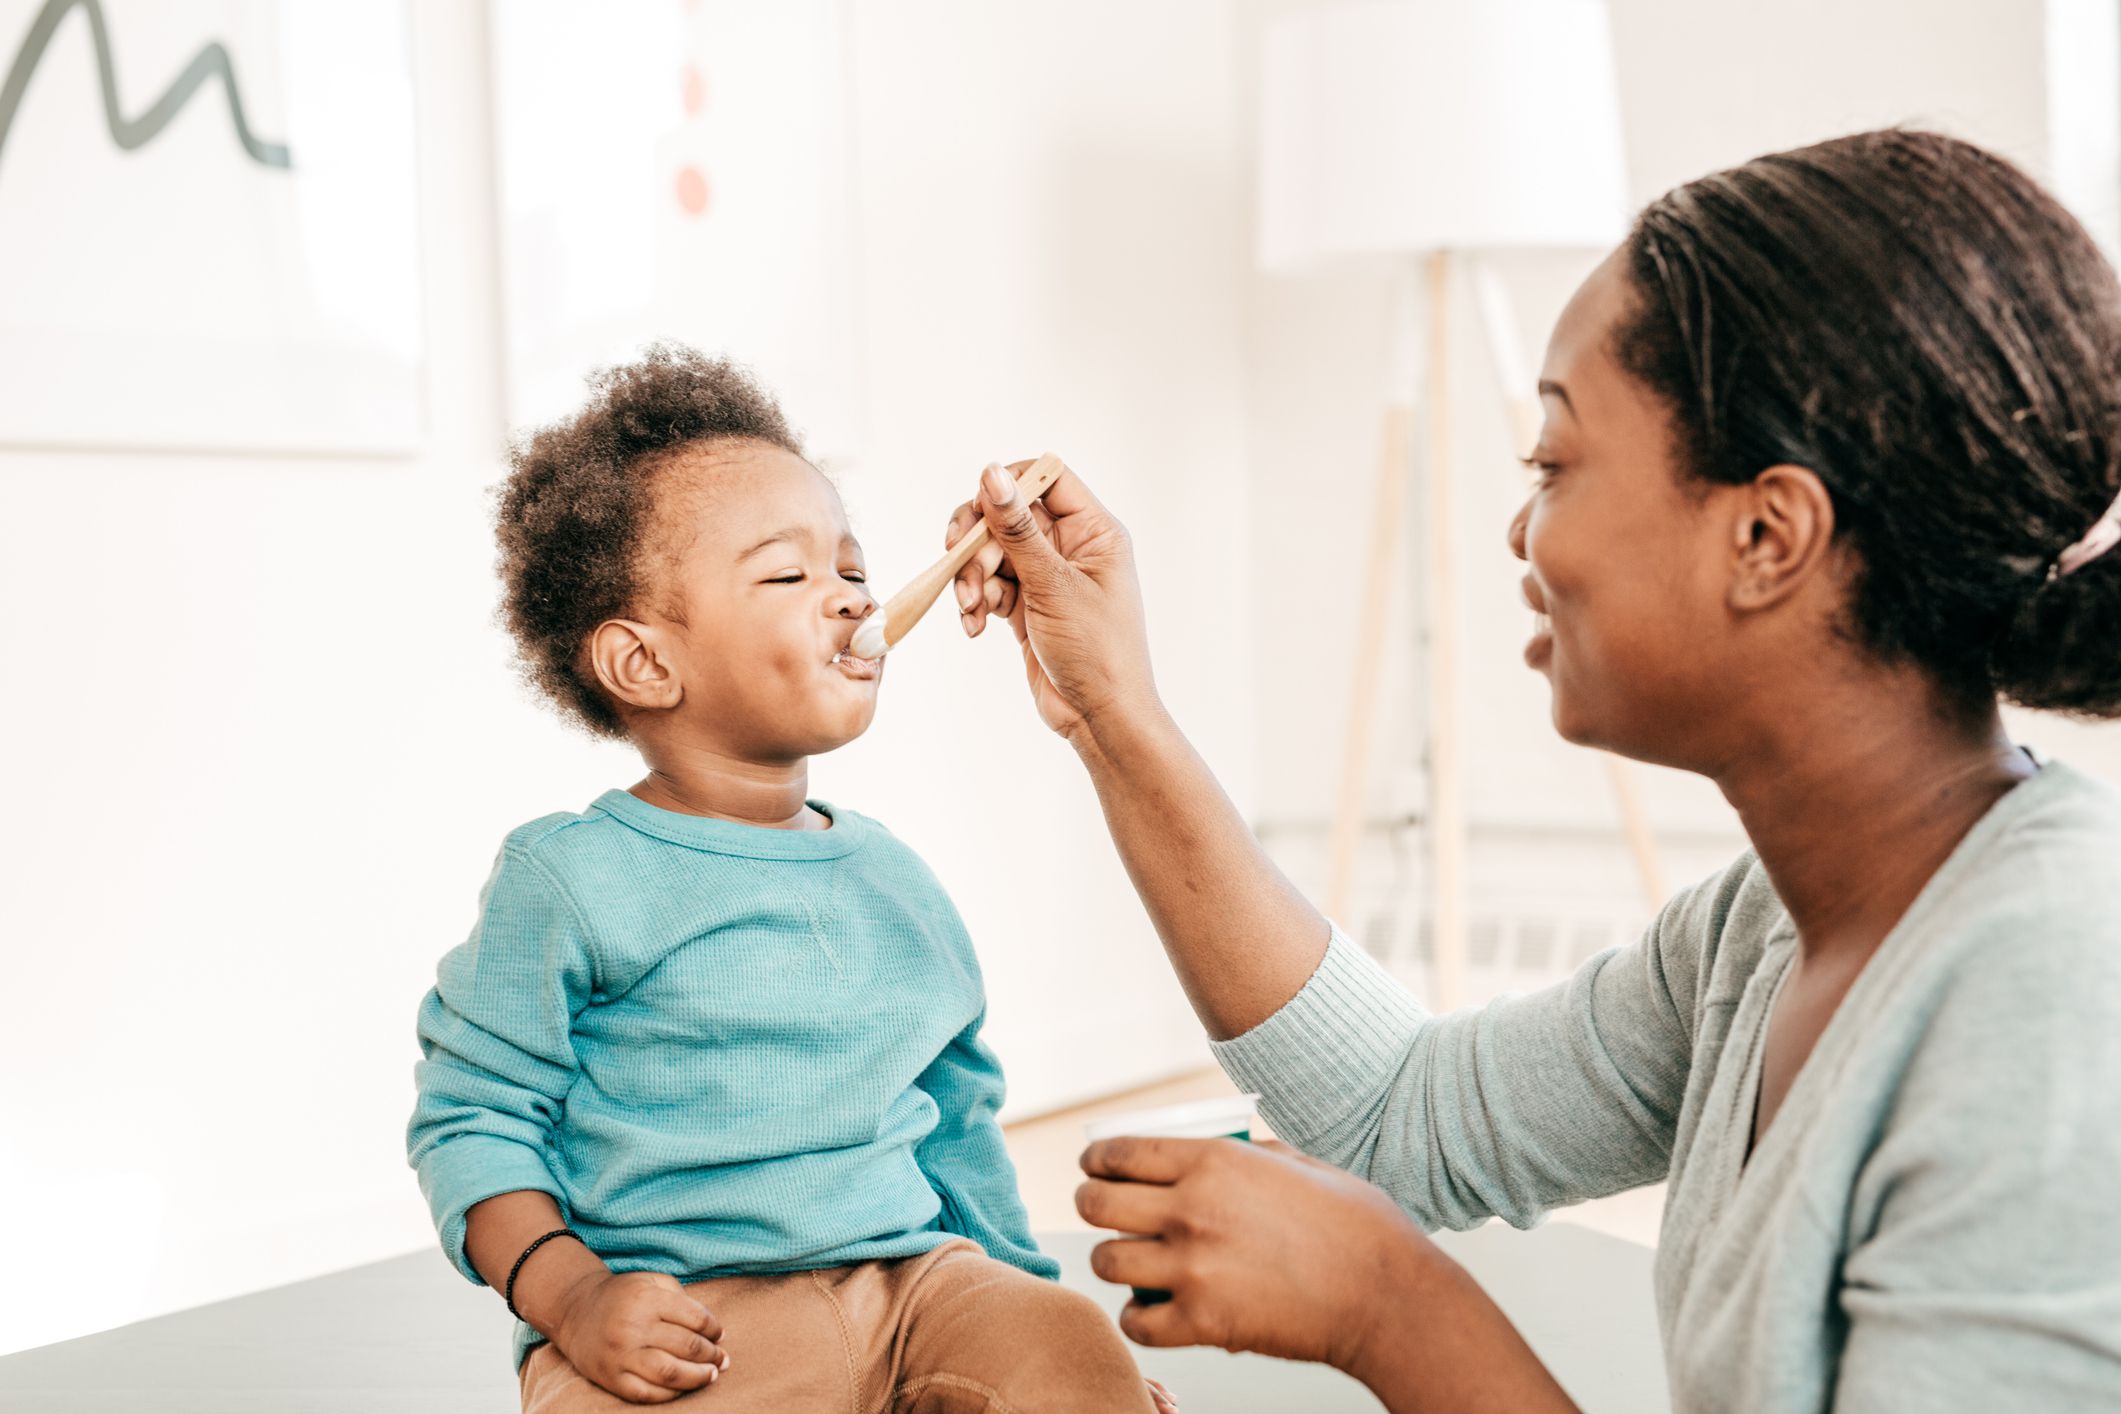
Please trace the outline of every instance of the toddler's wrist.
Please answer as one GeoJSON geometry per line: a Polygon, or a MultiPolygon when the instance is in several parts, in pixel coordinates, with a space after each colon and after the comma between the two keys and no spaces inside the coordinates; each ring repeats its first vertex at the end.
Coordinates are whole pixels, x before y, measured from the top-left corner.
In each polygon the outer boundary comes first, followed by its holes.
{"type": "Polygon", "coordinates": [[[610,1274],[610,1269],[591,1251],[580,1243],[562,1240],[535,1254],[517,1279],[514,1292],[515,1307],[522,1320],[550,1340],[556,1340],[577,1302],[602,1278],[610,1274]]]}

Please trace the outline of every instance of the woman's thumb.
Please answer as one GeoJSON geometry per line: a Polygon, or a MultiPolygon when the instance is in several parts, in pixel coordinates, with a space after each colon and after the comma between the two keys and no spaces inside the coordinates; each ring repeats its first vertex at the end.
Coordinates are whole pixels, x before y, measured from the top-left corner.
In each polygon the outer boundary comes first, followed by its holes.
{"type": "Polygon", "coordinates": [[[1065,560],[1040,530],[1011,470],[996,463],[990,463],[983,473],[980,502],[983,517],[995,542],[1008,554],[1020,585],[1032,595],[1053,586],[1068,568],[1065,560]]]}

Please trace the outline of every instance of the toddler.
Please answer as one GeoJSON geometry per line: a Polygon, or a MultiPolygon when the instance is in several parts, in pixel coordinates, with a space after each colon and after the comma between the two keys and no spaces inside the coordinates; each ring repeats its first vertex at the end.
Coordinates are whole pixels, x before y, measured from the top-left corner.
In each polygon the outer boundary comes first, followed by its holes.
{"type": "Polygon", "coordinates": [[[567,1414],[685,1398],[722,1414],[756,1411],[1124,1411],[1168,1408],[1097,1305],[1053,1282],[1059,1267],[1035,1247],[995,1117],[1004,1080],[979,1034],[985,1006],[980,971],[960,917],[923,861],[874,820],[807,796],[807,758],[857,738],[873,718],[883,665],[847,653],[855,628],[875,607],[837,492],[802,455],[774,402],[734,366],[664,345],[638,363],[604,372],[581,413],[518,444],[498,509],[506,618],[533,683],[579,723],[638,749],[648,774],[634,786],[516,828],[502,844],[469,939],[445,956],[417,1017],[421,1052],[407,1146],[447,1254],[468,1279],[502,1290],[518,1318],[513,1348],[526,1414],[567,1414]]]}

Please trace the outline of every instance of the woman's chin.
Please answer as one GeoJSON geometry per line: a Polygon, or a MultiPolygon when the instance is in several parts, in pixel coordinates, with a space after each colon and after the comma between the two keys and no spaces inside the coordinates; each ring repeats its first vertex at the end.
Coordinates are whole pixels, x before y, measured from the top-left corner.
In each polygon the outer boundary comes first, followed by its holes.
{"type": "Polygon", "coordinates": [[[1572,698],[1550,679],[1551,704],[1550,718],[1557,734],[1565,741],[1578,746],[1597,746],[1595,725],[1586,718],[1572,698]]]}
{"type": "Polygon", "coordinates": [[[1580,705],[1557,692],[1550,717],[1557,735],[1571,745],[1634,760],[1664,764],[1674,764],[1663,759],[1657,749],[1666,739],[1646,733],[1626,719],[1609,715],[1602,717],[1584,711],[1580,705]]]}

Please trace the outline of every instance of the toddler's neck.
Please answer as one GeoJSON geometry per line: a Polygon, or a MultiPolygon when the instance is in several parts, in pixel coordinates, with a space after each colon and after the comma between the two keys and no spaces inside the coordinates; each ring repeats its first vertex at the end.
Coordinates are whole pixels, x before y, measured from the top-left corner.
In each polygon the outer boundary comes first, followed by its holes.
{"type": "Polygon", "coordinates": [[[628,789],[636,798],[663,809],[768,828],[818,831],[830,827],[830,819],[809,806],[807,758],[788,763],[760,763],[701,748],[671,748],[666,744],[655,750],[643,752],[650,774],[628,789]]]}

